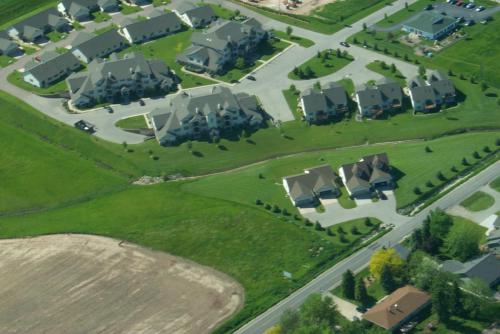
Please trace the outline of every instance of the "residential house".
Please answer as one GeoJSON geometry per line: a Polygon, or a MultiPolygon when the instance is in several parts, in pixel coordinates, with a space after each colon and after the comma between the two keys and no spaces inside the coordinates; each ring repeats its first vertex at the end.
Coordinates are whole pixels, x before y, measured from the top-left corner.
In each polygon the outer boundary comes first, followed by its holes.
{"type": "Polygon", "coordinates": [[[31,85],[42,88],[47,87],[61,80],[70,74],[80,69],[82,65],[76,57],[69,52],[61,54],[51,51],[47,51],[40,56],[36,57],[25,65],[25,69],[23,73],[23,80],[31,85]]]}
{"type": "Polygon", "coordinates": [[[333,171],[330,165],[323,165],[313,168],[305,169],[303,174],[284,177],[282,181],[284,188],[292,202],[296,206],[308,206],[313,204],[318,201],[319,198],[333,196],[337,197],[341,194],[336,184],[337,177],[333,171]]]}
{"type": "Polygon", "coordinates": [[[138,21],[125,25],[121,30],[124,37],[131,43],[143,43],[149,40],[174,33],[182,29],[182,25],[180,20],[174,13],[170,12],[171,13],[161,13],[151,17],[146,20],[138,21]]]}
{"type": "Polygon", "coordinates": [[[397,82],[389,78],[382,78],[375,83],[377,84],[364,84],[357,87],[356,92],[356,98],[358,105],[359,112],[362,117],[375,118],[379,117],[384,111],[387,111],[399,109],[402,105],[402,101],[403,97],[401,88],[397,82]]]}
{"type": "Polygon", "coordinates": [[[47,40],[45,35],[52,31],[56,31],[63,32],[72,29],[69,23],[55,8],[50,8],[27,18],[7,29],[8,35],[12,38],[21,39],[28,42],[37,43],[45,42],[47,40]]]}
{"type": "Polygon", "coordinates": [[[74,20],[81,21],[87,21],[92,19],[91,13],[96,11],[109,12],[115,12],[120,10],[119,0],[63,0],[59,2],[57,7],[60,12],[70,17],[74,20]]]}
{"type": "Polygon", "coordinates": [[[97,58],[103,58],[109,56],[111,53],[119,51],[127,46],[126,40],[115,30],[111,30],[99,35],[90,34],[85,32],[80,32],[75,38],[72,45],[72,53],[84,63],[88,63],[97,58]]]}
{"type": "Polygon", "coordinates": [[[486,247],[489,253],[494,255],[500,258],[500,229],[496,229],[494,230],[493,230],[488,234],[486,243],[486,247]]]}
{"type": "Polygon", "coordinates": [[[487,285],[491,287],[495,286],[496,284],[500,282],[500,261],[494,254],[486,254],[464,263],[454,260],[446,260],[441,266],[441,270],[459,275],[463,280],[478,279],[482,281],[487,285]]]}
{"type": "Polygon", "coordinates": [[[116,12],[120,10],[119,0],[98,0],[97,3],[99,7],[99,9],[103,12],[116,12]]]}
{"type": "Polygon", "coordinates": [[[419,77],[415,77],[409,80],[408,85],[409,93],[412,105],[415,111],[424,112],[428,112],[436,110],[445,105],[449,105],[455,103],[456,97],[456,92],[452,81],[447,76],[447,75],[440,71],[431,71],[428,77],[429,78],[427,82],[419,77]]]}
{"type": "Polygon", "coordinates": [[[431,297],[426,293],[412,286],[409,285],[398,289],[371,308],[367,312],[363,314],[362,318],[389,331],[395,331],[410,321],[431,304],[431,297]]]}
{"type": "Polygon", "coordinates": [[[402,29],[407,32],[417,34],[417,35],[429,40],[437,40],[445,37],[455,30],[458,24],[456,19],[436,12],[423,12],[404,23],[402,29]]]}
{"type": "Polygon", "coordinates": [[[373,191],[378,188],[385,188],[392,187],[394,182],[393,176],[391,174],[391,168],[389,164],[388,154],[382,153],[364,157],[356,163],[348,164],[344,165],[339,168],[339,174],[348,192],[351,197],[369,197],[373,191]]]}
{"type": "Polygon", "coordinates": [[[140,6],[147,5],[151,3],[151,0],[123,0],[125,1],[132,5],[140,6]]]}
{"type": "Polygon", "coordinates": [[[259,22],[253,19],[249,19],[242,22],[219,20],[204,32],[195,32],[192,36],[192,45],[177,57],[177,61],[191,70],[198,71],[205,71],[211,74],[221,73],[230,64],[234,63],[238,57],[249,57],[256,51],[259,44],[268,37],[268,33],[262,28],[259,22]]]}
{"type": "Polygon", "coordinates": [[[16,43],[6,38],[0,37],[0,55],[4,55],[12,57],[22,54],[22,51],[16,43]]]}
{"type": "Polygon", "coordinates": [[[87,71],[73,74],[66,79],[71,98],[71,103],[77,107],[89,107],[98,103],[127,100],[132,97],[142,97],[150,94],[154,92],[169,92],[175,90],[178,81],[174,73],[160,60],[146,60],[143,55],[138,53],[128,53],[121,59],[115,54],[111,55],[108,60],[94,59],[88,66],[87,71]]]}
{"type": "Polygon", "coordinates": [[[261,126],[264,121],[264,113],[260,106],[256,97],[242,93],[234,95],[227,87],[215,86],[210,94],[192,96],[184,92],[174,97],[167,106],[153,110],[148,116],[153,127],[158,142],[162,145],[172,145],[183,140],[207,138],[218,138],[226,132],[247,127],[255,128],[261,126]]]}
{"type": "Polygon", "coordinates": [[[211,23],[217,20],[217,16],[211,7],[207,5],[203,6],[197,6],[189,2],[182,2],[173,12],[187,25],[192,28],[203,28],[207,26],[211,23]]]}
{"type": "Polygon", "coordinates": [[[300,100],[300,104],[305,120],[310,123],[321,123],[326,121],[337,115],[342,114],[348,111],[348,101],[345,89],[339,84],[334,82],[330,82],[320,89],[312,88],[308,89],[301,94],[300,100]]]}

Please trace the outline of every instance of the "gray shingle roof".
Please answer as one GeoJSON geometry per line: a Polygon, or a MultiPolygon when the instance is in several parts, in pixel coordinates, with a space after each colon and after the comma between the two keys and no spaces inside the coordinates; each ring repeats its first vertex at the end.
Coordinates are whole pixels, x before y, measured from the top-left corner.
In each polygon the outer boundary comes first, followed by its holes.
{"type": "Polygon", "coordinates": [[[191,21],[195,26],[199,24],[200,22],[204,21],[206,22],[212,20],[216,15],[212,8],[209,6],[199,6],[201,7],[196,7],[182,11],[181,13],[187,15],[191,21]]]}
{"type": "Polygon", "coordinates": [[[386,153],[376,154],[362,157],[360,161],[350,164],[346,164],[341,167],[343,170],[346,181],[346,186],[350,189],[358,187],[369,187],[371,182],[376,180],[377,178],[382,177],[393,178],[390,174],[389,160],[386,153]]]}
{"type": "Polygon", "coordinates": [[[405,24],[405,25],[413,28],[418,30],[433,34],[437,33],[451,25],[455,25],[456,23],[455,19],[443,15],[439,13],[433,12],[424,12],[416,16],[405,24]]]}
{"type": "Polygon", "coordinates": [[[330,82],[321,89],[311,88],[303,92],[301,95],[306,112],[315,112],[322,111],[326,112],[327,110],[331,109],[335,106],[340,105],[347,106],[347,97],[345,89],[340,85],[338,83],[330,82]]]}
{"type": "Polygon", "coordinates": [[[24,20],[13,25],[16,30],[23,34],[26,27],[30,27],[44,31],[45,31],[47,27],[54,27],[60,22],[68,22],[62,17],[61,13],[54,8],[50,8],[31,16],[24,20]]]}
{"type": "Polygon", "coordinates": [[[356,91],[357,96],[358,100],[358,104],[363,108],[371,106],[382,106],[383,101],[381,91],[376,88],[375,86],[371,85],[366,85],[366,84],[358,87],[356,91]]]}
{"type": "Polygon", "coordinates": [[[165,13],[161,15],[153,17],[147,20],[139,21],[129,24],[124,27],[130,35],[133,41],[142,40],[145,35],[147,39],[151,34],[157,34],[163,32],[167,35],[167,31],[171,33],[181,28],[181,23],[178,17],[174,13],[170,12],[171,13],[165,13]]]}
{"type": "Polygon", "coordinates": [[[450,272],[469,278],[477,278],[483,280],[486,284],[491,285],[497,282],[500,278],[500,260],[491,254],[487,254],[473,260],[463,263],[453,260],[445,261],[442,265],[441,269],[450,272]]]}
{"type": "Polygon", "coordinates": [[[43,81],[48,82],[49,78],[53,77],[57,75],[62,71],[67,72],[72,69],[80,65],[79,61],[72,53],[68,52],[62,54],[58,54],[54,52],[47,52],[41,56],[41,63],[26,63],[26,73],[30,73],[41,82],[43,81]]]}
{"type": "Polygon", "coordinates": [[[455,96],[455,88],[452,81],[448,77],[444,72],[437,70],[430,72],[429,77],[429,82],[431,86],[439,96],[445,96],[449,95],[451,96],[455,96]]]}
{"type": "Polygon", "coordinates": [[[121,47],[118,46],[126,44],[126,40],[115,30],[111,30],[99,35],[91,35],[84,33],[76,37],[72,45],[73,49],[77,49],[88,58],[94,59],[98,55],[104,52],[107,56],[121,47]],[[93,36],[90,39],[89,36],[93,36]]]}
{"type": "Polygon", "coordinates": [[[403,96],[401,86],[394,80],[390,78],[384,77],[377,81],[376,86],[377,84],[377,87],[380,91],[384,100],[391,101],[395,100],[400,101],[402,101],[403,96]]]}
{"type": "Polygon", "coordinates": [[[303,196],[312,197],[320,191],[323,187],[327,187],[333,189],[337,187],[335,183],[336,176],[330,165],[322,165],[316,167],[305,169],[303,174],[284,177],[285,181],[288,185],[291,197],[294,201],[303,196]]]}
{"type": "Polygon", "coordinates": [[[18,46],[17,45],[17,44],[10,40],[5,38],[0,37],[0,52],[5,52],[7,49],[18,46]]]}

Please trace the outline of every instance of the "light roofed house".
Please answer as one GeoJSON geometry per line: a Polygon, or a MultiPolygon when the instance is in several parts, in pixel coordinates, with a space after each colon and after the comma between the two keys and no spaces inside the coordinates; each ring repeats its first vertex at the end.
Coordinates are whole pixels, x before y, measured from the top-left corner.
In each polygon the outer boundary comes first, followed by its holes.
{"type": "Polygon", "coordinates": [[[75,38],[72,45],[72,53],[84,63],[88,63],[97,58],[103,58],[111,54],[124,48],[127,44],[125,38],[120,35],[116,30],[111,30],[99,35],[90,34],[85,32],[80,32],[75,38]]]}
{"type": "Polygon", "coordinates": [[[134,97],[140,97],[159,92],[166,93],[175,90],[177,85],[178,81],[173,72],[160,60],[146,60],[142,54],[136,53],[129,53],[120,59],[116,54],[112,54],[108,60],[96,59],[89,64],[86,72],[76,73],[66,79],[71,98],[71,103],[77,107],[89,107],[98,103],[115,101],[119,102],[134,97]]]}
{"type": "Polygon", "coordinates": [[[394,332],[413,319],[417,315],[431,304],[431,297],[426,293],[412,286],[406,286],[398,289],[364,313],[362,317],[366,320],[375,324],[389,331],[394,332]]]}
{"type": "Polygon", "coordinates": [[[303,174],[284,177],[282,181],[286,192],[294,205],[300,207],[314,205],[320,198],[333,196],[337,197],[340,193],[336,183],[337,177],[330,165],[323,165],[317,167],[305,169],[303,174]]]}
{"type": "Polygon", "coordinates": [[[258,45],[268,37],[268,33],[262,28],[259,22],[253,19],[249,19],[242,22],[219,20],[204,32],[195,32],[191,38],[192,45],[177,56],[177,61],[191,70],[198,71],[205,71],[213,74],[222,73],[226,66],[235,62],[238,57],[250,57],[256,50],[258,45]]]}
{"type": "Polygon", "coordinates": [[[344,165],[339,168],[339,174],[350,196],[355,198],[370,197],[374,189],[381,188],[392,188],[394,180],[392,176],[388,156],[384,153],[362,157],[358,162],[344,165]]]}
{"type": "Polygon", "coordinates": [[[403,30],[410,33],[414,33],[426,39],[433,40],[441,39],[454,31],[458,24],[456,19],[441,14],[436,12],[423,12],[420,14],[415,16],[415,17],[403,24],[403,30]]]}
{"type": "Polygon", "coordinates": [[[321,123],[329,120],[333,117],[348,111],[348,101],[345,89],[339,84],[334,82],[330,82],[320,89],[314,88],[315,87],[305,90],[301,95],[300,104],[305,120],[310,123],[321,123]]]}
{"type": "Polygon", "coordinates": [[[182,24],[178,17],[173,13],[155,12],[148,20],[138,21],[125,25],[121,30],[121,32],[130,43],[142,43],[163,36],[174,33],[182,29],[182,24]]]}
{"type": "Polygon", "coordinates": [[[194,28],[202,28],[207,26],[211,23],[217,20],[217,16],[211,7],[206,5],[204,6],[197,6],[192,3],[188,1],[184,1],[173,11],[187,26],[194,28]]]}
{"type": "Polygon", "coordinates": [[[234,94],[226,87],[217,86],[212,88],[211,94],[192,96],[184,92],[175,96],[166,107],[154,109],[148,116],[153,127],[158,142],[162,145],[172,145],[188,139],[219,138],[226,131],[247,127],[258,128],[264,123],[265,115],[256,97],[242,93],[234,94]]]}
{"type": "Polygon", "coordinates": [[[59,81],[72,73],[80,69],[82,65],[74,55],[68,52],[66,53],[60,54],[51,51],[47,51],[25,65],[25,70],[23,73],[23,80],[31,85],[42,88],[50,86],[56,82],[59,81]]]}
{"type": "Polygon", "coordinates": [[[68,21],[54,8],[50,8],[27,18],[7,29],[8,34],[12,38],[18,38],[25,41],[35,43],[41,43],[47,41],[46,34],[52,31],[57,31],[62,32],[69,31],[71,27],[68,21]]]}

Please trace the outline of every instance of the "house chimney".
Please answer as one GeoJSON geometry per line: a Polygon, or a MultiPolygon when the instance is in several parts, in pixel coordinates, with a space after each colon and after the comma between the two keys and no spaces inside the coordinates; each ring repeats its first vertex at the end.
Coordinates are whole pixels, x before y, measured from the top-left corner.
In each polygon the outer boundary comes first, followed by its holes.
{"type": "Polygon", "coordinates": [[[217,109],[220,110],[222,110],[222,107],[220,103],[217,104],[217,109]]]}
{"type": "Polygon", "coordinates": [[[134,70],[131,66],[129,69],[130,74],[134,74],[134,70]]]}
{"type": "Polygon", "coordinates": [[[111,79],[112,79],[112,72],[108,72],[108,78],[111,79]]]}

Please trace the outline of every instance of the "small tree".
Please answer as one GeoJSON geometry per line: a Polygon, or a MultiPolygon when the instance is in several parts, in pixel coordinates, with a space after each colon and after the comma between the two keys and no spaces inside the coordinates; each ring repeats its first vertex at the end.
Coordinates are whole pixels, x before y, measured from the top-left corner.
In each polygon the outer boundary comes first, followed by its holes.
{"type": "Polygon", "coordinates": [[[380,278],[380,283],[385,292],[389,294],[393,292],[396,287],[396,283],[393,276],[392,272],[389,266],[385,265],[382,270],[380,278]]]}
{"type": "Polygon", "coordinates": [[[393,62],[390,67],[391,72],[394,73],[395,73],[397,69],[396,68],[395,64],[393,62]]]}
{"type": "Polygon", "coordinates": [[[450,69],[448,69],[448,76],[453,76],[453,71],[450,69]]]}
{"type": "Polygon", "coordinates": [[[299,69],[295,66],[293,70],[293,74],[297,76],[299,76],[299,69]]]}
{"type": "Polygon", "coordinates": [[[413,192],[415,193],[413,194],[419,195],[423,194],[422,193],[421,189],[418,187],[414,187],[413,192]]]}
{"type": "Polygon", "coordinates": [[[460,80],[465,80],[465,76],[462,74],[459,75],[460,80]]]}
{"type": "Polygon", "coordinates": [[[264,208],[267,210],[271,210],[271,205],[269,204],[265,204],[264,208]]]}
{"type": "Polygon", "coordinates": [[[367,30],[367,26],[366,23],[363,23],[362,25],[363,31],[366,31],[367,30]]]}
{"type": "Polygon", "coordinates": [[[288,36],[292,36],[291,35],[293,32],[293,28],[291,26],[287,26],[286,29],[286,33],[288,36]]]}
{"type": "Polygon", "coordinates": [[[362,305],[366,305],[368,301],[368,294],[362,277],[360,277],[356,280],[355,291],[355,300],[359,301],[362,305]]]}
{"type": "Polygon", "coordinates": [[[355,226],[353,226],[350,230],[351,234],[355,235],[359,234],[359,231],[357,227],[355,226]]]}
{"type": "Polygon", "coordinates": [[[342,289],[342,292],[345,297],[349,299],[354,299],[355,297],[355,284],[356,286],[355,278],[351,270],[347,270],[343,275],[342,277],[342,281],[341,285],[342,289]]]}
{"type": "Polygon", "coordinates": [[[429,188],[433,188],[434,186],[432,182],[432,180],[431,182],[430,180],[426,182],[426,186],[429,188]]]}
{"type": "Polygon", "coordinates": [[[384,18],[386,21],[388,17],[387,13],[384,13],[384,18]]]}
{"type": "Polygon", "coordinates": [[[315,230],[320,231],[322,230],[322,228],[321,224],[317,221],[315,223],[315,230]]]}
{"type": "Polygon", "coordinates": [[[469,163],[465,157],[461,159],[463,160],[461,161],[462,165],[467,166],[469,165],[469,163]]]}
{"type": "Polygon", "coordinates": [[[409,10],[408,9],[409,7],[407,2],[404,3],[405,9],[409,10]]]}
{"type": "Polygon", "coordinates": [[[314,83],[313,87],[318,90],[321,90],[321,83],[318,81],[314,83]]]}
{"type": "Polygon", "coordinates": [[[345,235],[346,234],[340,234],[339,236],[339,240],[343,243],[347,243],[348,241],[348,240],[345,235]]]}
{"type": "Polygon", "coordinates": [[[457,166],[452,166],[450,170],[455,173],[459,172],[457,171],[459,170],[455,167],[457,166]]]}
{"type": "Polygon", "coordinates": [[[336,56],[337,58],[341,58],[342,56],[342,54],[340,48],[337,48],[336,52],[336,56]]]}
{"type": "Polygon", "coordinates": [[[433,152],[431,148],[428,146],[425,147],[425,152],[428,153],[432,153],[433,152]]]}
{"type": "Polygon", "coordinates": [[[404,59],[405,61],[409,61],[409,58],[407,54],[404,54],[403,60],[404,59]]]}
{"type": "Polygon", "coordinates": [[[261,200],[260,199],[256,199],[255,202],[256,205],[262,205],[263,204],[261,200]]]}
{"type": "Polygon", "coordinates": [[[476,151],[473,152],[473,157],[476,159],[480,159],[481,158],[480,154],[476,151]]]}
{"type": "Polygon", "coordinates": [[[489,146],[484,146],[483,148],[483,152],[487,153],[491,153],[491,148],[490,150],[489,146]]]}
{"type": "Polygon", "coordinates": [[[191,141],[189,139],[186,143],[186,145],[188,152],[192,152],[193,145],[191,141]]]}
{"type": "Polygon", "coordinates": [[[341,234],[345,234],[345,232],[342,226],[339,226],[337,230],[338,233],[341,234]]]}
{"type": "Polygon", "coordinates": [[[356,37],[353,38],[353,43],[356,44],[358,44],[358,41],[356,37]]]}
{"type": "Polygon", "coordinates": [[[288,216],[289,215],[289,211],[288,213],[287,209],[283,209],[282,212],[282,213],[284,216],[288,216]]]}
{"type": "Polygon", "coordinates": [[[483,81],[482,83],[481,81],[481,89],[483,92],[487,90],[488,88],[488,87],[487,83],[483,81]]]}
{"type": "Polygon", "coordinates": [[[314,77],[315,73],[314,72],[310,66],[306,66],[305,71],[304,75],[308,78],[314,77]]]}
{"type": "Polygon", "coordinates": [[[424,75],[425,77],[426,70],[424,66],[422,65],[421,64],[418,68],[418,71],[419,75],[423,77],[424,75]]]}
{"type": "Polygon", "coordinates": [[[380,64],[381,69],[386,69],[387,67],[387,63],[386,65],[385,61],[381,61],[380,64]]]}
{"type": "Polygon", "coordinates": [[[122,145],[125,151],[127,151],[127,149],[128,145],[126,141],[124,141],[123,140],[122,145]]]}
{"type": "Polygon", "coordinates": [[[378,51],[379,50],[377,42],[376,44],[375,42],[373,47],[375,51],[378,51]]]}
{"type": "Polygon", "coordinates": [[[445,181],[446,179],[446,178],[442,172],[441,171],[437,171],[439,172],[436,175],[436,177],[441,181],[445,181]]]}
{"type": "Polygon", "coordinates": [[[387,33],[387,39],[388,41],[392,41],[394,37],[394,34],[392,32],[388,32],[390,33],[387,33]]]}
{"type": "Polygon", "coordinates": [[[370,218],[366,217],[368,218],[365,218],[364,223],[365,226],[369,227],[373,225],[370,218]]]}
{"type": "Polygon", "coordinates": [[[238,57],[235,64],[235,67],[239,69],[244,69],[246,65],[245,59],[242,57],[238,57]]]}
{"type": "Polygon", "coordinates": [[[389,54],[389,52],[387,48],[385,47],[383,51],[385,55],[386,54],[389,54]]]}
{"type": "Polygon", "coordinates": [[[320,51],[318,49],[317,54],[317,58],[321,58],[321,56],[322,56],[320,51]]]}
{"type": "Polygon", "coordinates": [[[326,231],[327,235],[330,236],[335,236],[335,235],[331,228],[327,228],[326,231]]]}
{"type": "Polygon", "coordinates": [[[394,51],[394,57],[399,58],[399,55],[397,51],[394,51]]]}
{"type": "Polygon", "coordinates": [[[280,213],[281,210],[280,209],[277,205],[273,205],[273,212],[276,213],[280,213]]]}

